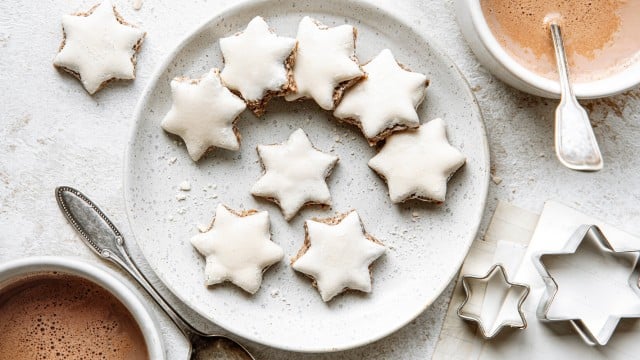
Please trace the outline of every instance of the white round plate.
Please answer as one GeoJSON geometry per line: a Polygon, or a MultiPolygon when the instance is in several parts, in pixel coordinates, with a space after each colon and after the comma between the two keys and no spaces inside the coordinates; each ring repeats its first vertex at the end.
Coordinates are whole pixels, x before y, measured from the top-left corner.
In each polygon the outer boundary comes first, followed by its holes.
{"type": "Polygon", "coordinates": [[[363,345],[386,336],[411,321],[429,306],[447,286],[458,270],[476,234],[484,208],[488,184],[489,155],[481,113],[468,85],[451,60],[433,47],[430,41],[407,23],[360,1],[256,1],[237,6],[214,17],[185,39],[167,59],[150,82],[138,105],[134,130],[126,158],[125,195],[129,220],[139,245],[150,265],[169,288],[190,307],[215,323],[240,336],[269,346],[296,351],[315,352],[337,351],[363,345]],[[211,68],[223,66],[217,39],[242,30],[255,15],[262,15],[279,35],[295,37],[298,23],[306,14],[330,26],[350,23],[358,28],[357,55],[363,64],[385,48],[391,49],[399,61],[413,70],[427,74],[431,82],[419,113],[423,122],[440,116],[446,121],[449,141],[467,155],[467,164],[450,180],[446,203],[440,206],[414,201],[401,205],[391,205],[385,184],[366,164],[375,153],[355,127],[340,124],[311,101],[289,103],[281,99],[272,100],[263,119],[256,119],[248,110],[242,114],[238,123],[242,138],[241,151],[233,152],[218,149],[197,163],[192,162],[185,149],[161,129],[160,122],[171,106],[170,80],[178,76],[199,77],[211,68]],[[372,293],[348,292],[325,304],[309,279],[291,270],[289,261],[302,245],[304,237],[303,221],[312,217],[330,217],[351,209],[357,209],[368,232],[383,242],[389,249],[373,266],[373,288],[372,293]],[[204,286],[204,260],[190,244],[189,239],[198,232],[196,224],[209,224],[219,203],[223,203],[234,209],[262,209],[270,212],[272,240],[284,248],[286,258],[265,272],[261,289],[252,297],[231,284],[204,286]],[[255,147],[259,144],[280,143],[300,126],[318,149],[336,154],[341,158],[328,181],[333,200],[332,208],[307,207],[287,224],[276,204],[252,197],[249,189],[262,173],[255,147]],[[183,193],[177,188],[182,181],[190,181],[191,190],[183,193]],[[177,193],[187,195],[187,200],[177,200],[177,193]]]}

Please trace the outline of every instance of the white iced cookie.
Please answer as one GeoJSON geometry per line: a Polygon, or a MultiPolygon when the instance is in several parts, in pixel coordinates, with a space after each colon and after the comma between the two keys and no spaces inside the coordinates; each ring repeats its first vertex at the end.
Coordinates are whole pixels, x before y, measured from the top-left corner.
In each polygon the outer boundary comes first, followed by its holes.
{"type": "Polygon", "coordinates": [[[205,275],[205,285],[211,285],[229,281],[253,295],[259,288],[262,281],[262,274],[270,266],[281,260],[283,256],[283,250],[276,244],[271,241],[269,216],[267,211],[250,210],[238,214],[221,204],[217,207],[214,221],[210,230],[192,237],[191,244],[206,258],[205,275]]]}
{"type": "Polygon", "coordinates": [[[290,135],[287,141],[281,144],[269,145],[258,145],[257,150],[264,169],[264,174],[252,187],[251,192],[254,196],[263,197],[275,202],[279,205],[286,220],[290,220],[306,204],[319,204],[330,205],[331,201],[330,193],[325,180],[330,174],[338,160],[337,156],[327,154],[315,149],[302,129],[298,129],[290,135]]]}
{"type": "Polygon", "coordinates": [[[105,1],[87,12],[73,15],[65,15],[62,19],[64,38],[61,48],[54,60],[54,66],[62,69],[77,77],[82,83],[87,92],[93,94],[97,91],[108,81],[114,79],[135,79],[135,72],[136,54],[146,34],[145,32],[126,23],[116,11],[109,1],[105,1]]]}
{"type": "Polygon", "coordinates": [[[313,98],[321,108],[332,111],[345,89],[364,76],[355,56],[355,45],[356,33],[355,28],[349,25],[345,25],[329,28],[321,24],[307,16],[302,19],[299,25],[297,36],[298,46],[293,73],[296,86],[296,91],[285,96],[286,100],[292,101],[301,98],[313,98]]]}
{"type": "Polygon", "coordinates": [[[418,127],[420,123],[416,109],[424,99],[428,81],[425,75],[403,69],[396,61],[390,50],[385,49],[362,68],[368,76],[347,90],[334,112],[334,116],[345,121],[359,126],[371,145],[374,145],[388,136],[395,131],[418,127]]]}
{"type": "Polygon", "coordinates": [[[161,126],[165,131],[179,136],[184,140],[189,154],[193,161],[199,160],[209,148],[215,147],[233,150],[239,150],[239,135],[235,123],[241,112],[245,110],[246,106],[243,100],[231,92],[221,84],[218,69],[212,69],[200,79],[176,78],[171,82],[171,88],[173,103],[171,108],[162,121],[161,126]]]}
{"type": "Polygon", "coordinates": [[[442,119],[438,118],[422,125],[415,131],[411,131],[396,133],[389,137],[380,152],[369,161],[369,166],[377,173],[386,180],[392,202],[399,203],[409,199],[415,199],[440,203],[445,201],[446,192],[448,179],[465,163],[466,157],[458,150],[450,145],[446,136],[445,124],[442,119]]]}
{"type": "Polygon", "coordinates": [[[385,247],[373,237],[366,233],[356,211],[352,211],[344,215],[329,219],[321,220],[306,220],[305,225],[306,236],[305,243],[295,259],[293,259],[291,264],[294,269],[311,277],[324,302],[329,301],[337,295],[348,289],[371,292],[371,282],[370,267],[373,262],[385,252],[385,247]]]}
{"type": "Polygon", "coordinates": [[[220,39],[220,47],[224,60],[225,66],[221,73],[221,77],[224,83],[228,88],[241,94],[250,109],[259,116],[264,113],[266,104],[271,96],[285,94],[293,87],[293,83],[290,79],[290,68],[293,61],[294,53],[297,41],[292,38],[278,36],[270,30],[268,25],[262,17],[258,16],[252,19],[245,30],[232,36],[220,39]]]}

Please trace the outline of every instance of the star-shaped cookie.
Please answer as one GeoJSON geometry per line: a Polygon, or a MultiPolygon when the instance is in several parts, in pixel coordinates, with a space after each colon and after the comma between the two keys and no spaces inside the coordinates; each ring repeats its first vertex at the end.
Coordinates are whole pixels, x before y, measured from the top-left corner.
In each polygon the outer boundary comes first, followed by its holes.
{"type": "Polygon", "coordinates": [[[399,203],[409,199],[414,199],[442,203],[445,199],[448,179],[465,163],[466,157],[458,150],[450,145],[447,139],[445,127],[443,120],[438,118],[422,125],[416,130],[396,133],[389,137],[380,152],[369,161],[369,166],[377,173],[386,180],[392,202],[399,203]]]}
{"type": "Polygon", "coordinates": [[[529,293],[530,289],[528,285],[513,283],[508,280],[505,269],[502,265],[498,264],[492,267],[486,275],[482,276],[464,275],[462,279],[463,288],[467,297],[457,310],[457,314],[463,319],[473,321],[477,323],[483,337],[492,338],[506,326],[522,329],[526,328],[526,320],[522,308],[524,302],[529,293]]]}
{"type": "Polygon", "coordinates": [[[638,288],[639,254],[637,247],[622,249],[615,249],[596,225],[581,225],[560,253],[545,253],[534,257],[534,264],[544,279],[547,291],[541,298],[537,313],[539,319],[547,321],[569,321],[588,344],[604,346],[611,338],[621,318],[640,318],[640,292],[638,288]]]}
{"type": "Polygon", "coordinates": [[[291,134],[287,141],[281,144],[269,145],[258,145],[257,150],[264,168],[264,173],[251,189],[253,195],[266,198],[275,202],[279,205],[286,220],[290,220],[306,204],[318,204],[331,205],[330,193],[325,180],[330,174],[338,160],[337,156],[327,154],[315,149],[302,129],[298,129],[291,134]]]}
{"type": "Polygon", "coordinates": [[[362,68],[368,76],[346,91],[342,99],[334,111],[334,116],[345,121],[359,126],[371,145],[375,145],[379,141],[385,138],[395,131],[418,127],[420,123],[416,109],[424,98],[428,81],[425,75],[403,69],[396,61],[390,50],[385,49],[362,68]]]}
{"type": "Polygon", "coordinates": [[[292,64],[292,58],[297,42],[292,38],[278,36],[270,30],[268,25],[262,17],[258,16],[252,19],[245,30],[232,36],[220,39],[220,47],[224,60],[225,66],[221,73],[221,77],[225,85],[231,90],[239,92],[247,103],[249,108],[259,116],[263,113],[267,102],[271,96],[285,94],[292,86],[289,69],[292,64]]]}
{"type": "Polygon", "coordinates": [[[146,34],[145,32],[126,23],[116,11],[109,1],[105,1],[85,13],[63,16],[62,22],[64,38],[61,48],[54,60],[54,65],[76,76],[82,83],[87,92],[94,94],[108,81],[114,79],[135,79],[135,56],[146,34]]]}
{"type": "Polygon", "coordinates": [[[229,281],[253,295],[261,286],[263,272],[270,266],[281,260],[283,256],[283,250],[270,240],[270,225],[268,212],[252,210],[241,213],[234,212],[221,204],[217,207],[215,218],[210,230],[192,237],[191,242],[198,252],[206,257],[205,278],[206,285],[211,285],[229,281]]]}
{"type": "Polygon", "coordinates": [[[373,262],[385,252],[385,248],[381,243],[365,232],[359,216],[355,210],[348,213],[334,218],[322,220],[306,220],[305,225],[306,236],[305,242],[297,257],[292,260],[291,264],[294,269],[311,277],[324,302],[329,301],[337,295],[348,289],[371,292],[371,277],[369,268],[373,262]]]}
{"type": "Polygon", "coordinates": [[[247,106],[242,99],[232,93],[221,84],[218,69],[212,69],[200,79],[176,78],[171,82],[171,87],[173,103],[171,108],[162,121],[161,126],[165,131],[179,136],[184,140],[189,154],[193,161],[199,160],[209,148],[216,147],[232,150],[239,150],[239,135],[235,123],[238,117],[247,106]]]}
{"type": "Polygon", "coordinates": [[[299,25],[297,36],[298,48],[293,72],[297,90],[285,96],[287,100],[291,101],[301,98],[313,98],[321,108],[332,111],[345,89],[364,76],[364,73],[358,64],[355,55],[355,43],[356,33],[354,28],[349,25],[342,25],[331,28],[325,26],[307,16],[302,19],[299,25]]]}

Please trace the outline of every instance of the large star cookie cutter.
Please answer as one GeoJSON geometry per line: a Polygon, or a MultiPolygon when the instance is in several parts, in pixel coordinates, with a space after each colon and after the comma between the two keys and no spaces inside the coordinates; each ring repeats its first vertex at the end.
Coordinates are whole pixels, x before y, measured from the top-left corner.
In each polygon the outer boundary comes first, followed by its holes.
{"type": "Polygon", "coordinates": [[[527,325],[522,306],[530,290],[528,285],[509,282],[504,266],[496,263],[485,276],[463,275],[462,284],[466,295],[465,299],[457,310],[457,315],[465,320],[476,322],[479,327],[481,335],[487,339],[493,338],[506,326],[523,330],[527,325]]]}
{"type": "Polygon", "coordinates": [[[615,249],[596,225],[581,225],[568,241],[561,252],[538,254],[533,257],[533,263],[544,280],[547,292],[541,297],[537,310],[537,318],[544,321],[569,321],[584,341],[591,346],[607,344],[621,318],[640,318],[640,290],[638,282],[640,274],[639,254],[640,249],[615,249]]]}

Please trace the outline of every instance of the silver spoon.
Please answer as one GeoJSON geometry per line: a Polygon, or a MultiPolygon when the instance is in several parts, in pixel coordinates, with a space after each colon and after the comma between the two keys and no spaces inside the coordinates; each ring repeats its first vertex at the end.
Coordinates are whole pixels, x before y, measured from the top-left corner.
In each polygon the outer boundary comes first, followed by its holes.
{"type": "Polygon", "coordinates": [[[255,360],[253,356],[241,345],[226,336],[205,334],[192,326],[163,298],[138,269],[126,250],[124,239],[120,232],[101,210],[83,194],[77,190],[66,186],[56,188],[56,199],[61,210],[71,224],[80,235],[83,241],[95,252],[103,258],[111,261],[118,265],[137,281],[164,311],[190,342],[190,360],[218,359],[239,360],[255,360]]]}
{"type": "Polygon", "coordinates": [[[555,112],[555,148],[557,157],[562,164],[570,169],[586,171],[597,171],[602,169],[603,165],[602,157],[586,111],[578,102],[573,92],[569,79],[568,66],[559,24],[551,21],[550,26],[559,73],[561,89],[561,101],[555,112]]]}

